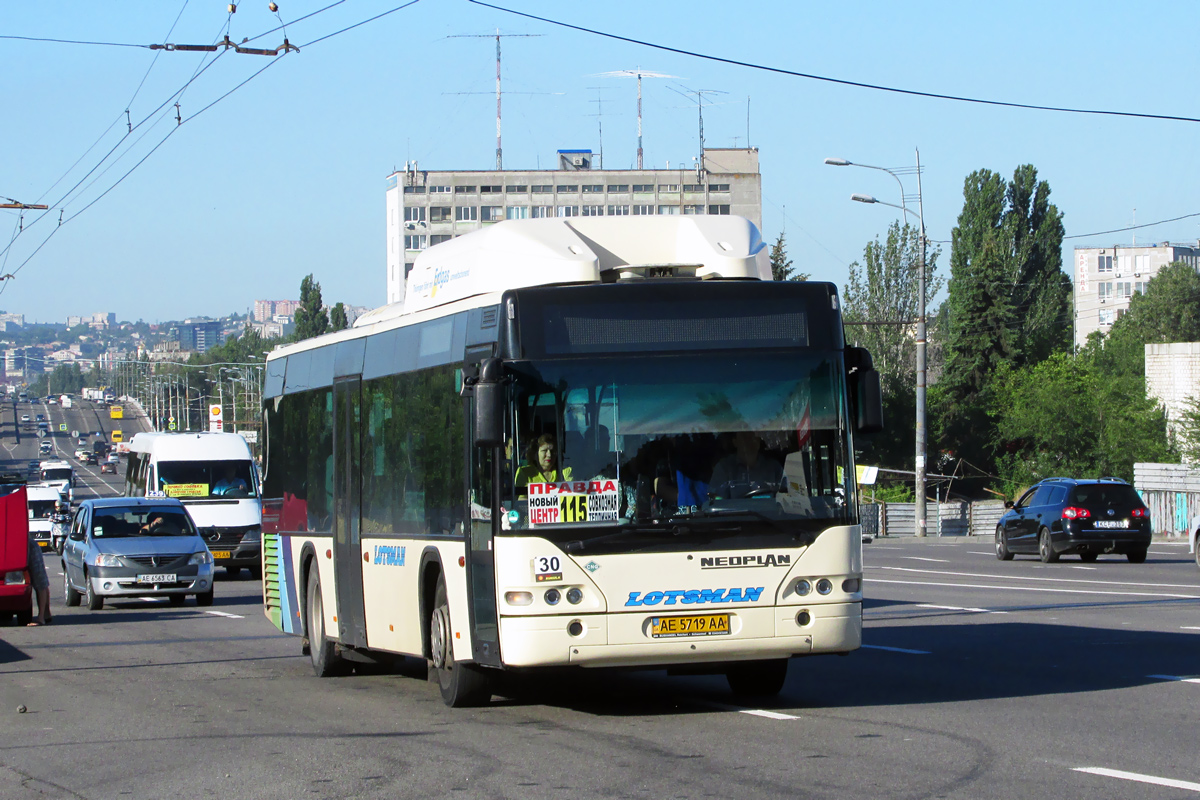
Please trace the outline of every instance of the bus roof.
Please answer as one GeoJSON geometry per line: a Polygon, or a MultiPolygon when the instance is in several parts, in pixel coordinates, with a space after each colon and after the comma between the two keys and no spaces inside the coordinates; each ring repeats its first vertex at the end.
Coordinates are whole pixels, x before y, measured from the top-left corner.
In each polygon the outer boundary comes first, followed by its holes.
{"type": "Polygon", "coordinates": [[[249,448],[244,438],[237,433],[192,432],[188,433],[137,433],[129,444],[129,449],[133,452],[153,454],[158,460],[251,460],[249,448]]]}
{"type": "Polygon", "coordinates": [[[683,267],[694,271],[695,277],[771,280],[769,253],[755,225],[745,217],[730,215],[580,217],[502,221],[421,251],[408,278],[404,301],[387,305],[361,315],[349,329],[274,348],[267,360],[366,335],[370,332],[442,316],[451,304],[459,311],[498,303],[504,290],[523,287],[606,282],[617,277],[610,274],[640,267],[683,267]]]}

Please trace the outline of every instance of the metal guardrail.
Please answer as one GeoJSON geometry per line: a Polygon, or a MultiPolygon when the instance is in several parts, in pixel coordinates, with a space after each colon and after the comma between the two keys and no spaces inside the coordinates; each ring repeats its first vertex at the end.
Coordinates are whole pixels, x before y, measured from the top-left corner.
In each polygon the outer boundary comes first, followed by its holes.
{"type": "MultiPolygon", "coordinates": [[[[929,536],[992,536],[998,522],[1005,509],[1003,503],[996,501],[928,503],[927,508],[930,527],[926,530],[929,536]]],[[[864,534],[875,536],[915,536],[915,503],[880,503],[860,505],[860,517],[864,534]]]]}

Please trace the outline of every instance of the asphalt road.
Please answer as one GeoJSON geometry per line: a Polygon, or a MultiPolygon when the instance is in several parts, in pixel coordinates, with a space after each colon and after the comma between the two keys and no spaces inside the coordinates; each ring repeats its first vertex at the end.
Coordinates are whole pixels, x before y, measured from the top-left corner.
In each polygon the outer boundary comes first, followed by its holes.
{"type": "MultiPolygon", "coordinates": [[[[570,797],[1003,798],[1180,798],[1200,794],[1200,769],[1194,744],[1200,733],[1200,681],[1195,681],[1200,643],[1200,572],[1180,545],[1155,544],[1143,566],[1110,556],[1088,566],[1072,558],[1051,566],[1027,557],[998,563],[987,540],[881,540],[866,546],[865,647],[849,656],[793,660],[783,695],[764,706],[741,705],[719,677],[640,672],[515,676],[489,708],[448,710],[415,660],[332,679],[315,679],[296,639],[279,634],[262,615],[257,580],[219,580],[211,609],[138,600],[112,604],[97,612],[64,608],[56,585],[52,627],[0,629],[0,797],[444,797],[566,798],[570,797]]],[[[51,582],[62,580],[51,560],[51,582]]]]}

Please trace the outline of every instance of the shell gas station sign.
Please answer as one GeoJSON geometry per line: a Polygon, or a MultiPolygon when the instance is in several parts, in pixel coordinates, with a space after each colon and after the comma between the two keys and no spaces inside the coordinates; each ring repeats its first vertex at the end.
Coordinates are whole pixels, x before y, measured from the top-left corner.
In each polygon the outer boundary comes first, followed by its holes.
{"type": "Polygon", "coordinates": [[[223,432],[223,421],[222,406],[214,404],[209,406],[209,432],[223,432]]]}

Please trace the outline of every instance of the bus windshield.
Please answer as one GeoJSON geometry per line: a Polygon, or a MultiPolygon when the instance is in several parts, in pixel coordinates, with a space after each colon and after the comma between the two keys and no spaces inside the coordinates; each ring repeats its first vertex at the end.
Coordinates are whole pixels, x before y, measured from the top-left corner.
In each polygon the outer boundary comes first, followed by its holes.
{"type": "Polygon", "coordinates": [[[216,460],[212,461],[162,461],[158,463],[158,489],[167,496],[184,499],[228,498],[233,499],[256,497],[253,475],[253,464],[248,460],[216,460]]]}
{"type": "Polygon", "coordinates": [[[612,526],[636,529],[639,542],[661,537],[685,539],[684,532],[708,538],[750,533],[804,538],[832,525],[852,524],[856,517],[844,405],[844,384],[840,353],[804,352],[608,358],[515,363],[511,365],[509,432],[501,470],[502,530],[525,531],[559,541],[580,541],[613,535],[612,526]]]}

